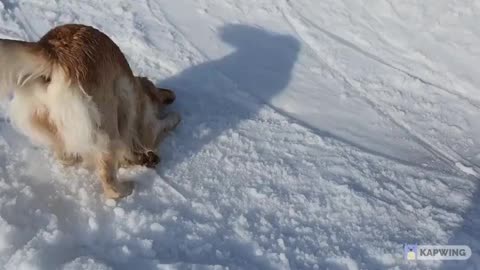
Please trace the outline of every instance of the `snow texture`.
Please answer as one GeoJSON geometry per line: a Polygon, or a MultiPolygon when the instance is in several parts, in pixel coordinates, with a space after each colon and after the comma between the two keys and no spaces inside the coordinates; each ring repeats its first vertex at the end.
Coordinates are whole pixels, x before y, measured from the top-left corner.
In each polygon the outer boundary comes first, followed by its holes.
{"type": "Polygon", "coordinates": [[[80,168],[64,168],[45,150],[35,146],[13,129],[4,113],[0,122],[0,269],[7,269],[319,269],[342,270],[373,269],[480,269],[480,103],[478,67],[480,60],[480,1],[416,0],[322,0],[187,0],[108,0],[0,0],[0,37],[35,40],[54,26],[66,23],[90,24],[107,33],[123,50],[136,73],[150,77],[160,86],[173,88],[178,95],[174,110],[181,112],[184,121],[161,147],[162,162],[156,171],[140,168],[121,172],[122,177],[138,181],[133,195],[119,202],[104,199],[99,182],[91,172],[80,168]],[[467,261],[448,262],[434,261],[410,262],[403,260],[404,243],[425,245],[454,244],[470,246],[474,255],[467,261]]]}

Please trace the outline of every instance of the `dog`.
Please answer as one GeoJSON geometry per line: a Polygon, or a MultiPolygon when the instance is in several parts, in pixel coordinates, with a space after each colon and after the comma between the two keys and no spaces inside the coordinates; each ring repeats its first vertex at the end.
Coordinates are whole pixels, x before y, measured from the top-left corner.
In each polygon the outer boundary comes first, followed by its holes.
{"type": "Polygon", "coordinates": [[[32,142],[48,147],[62,163],[69,165],[80,162],[93,165],[101,181],[104,193],[107,198],[117,199],[130,195],[134,188],[133,182],[120,182],[117,176],[118,167],[137,164],[154,167],[160,160],[154,151],[167,132],[174,129],[180,122],[180,115],[175,112],[164,113],[164,108],[175,100],[175,94],[171,90],[158,88],[147,78],[135,76],[120,48],[105,34],[90,26],[75,24],[68,24],[53,28],[36,42],[0,39],[0,91],[3,97],[14,95],[10,104],[9,115],[15,127],[30,138],[32,142]]]}

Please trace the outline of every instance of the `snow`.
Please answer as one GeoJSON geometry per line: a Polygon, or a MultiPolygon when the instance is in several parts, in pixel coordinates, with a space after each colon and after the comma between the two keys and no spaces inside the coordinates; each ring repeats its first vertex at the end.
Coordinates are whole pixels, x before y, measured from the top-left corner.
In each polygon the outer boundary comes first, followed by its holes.
{"type": "Polygon", "coordinates": [[[156,170],[137,168],[121,171],[122,178],[138,181],[134,194],[118,202],[104,199],[98,180],[91,172],[81,168],[62,168],[46,150],[36,147],[14,130],[5,114],[0,121],[0,264],[5,269],[422,269],[480,269],[480,146],[480,99],[477,66],[480,61],[480,27],[477,22],[480,14],[480,1],[410,0],[406,1],[306,0],[230,0],[220,1],[118,0],[106,1],[2,0],[0,6],[0,37],[35,40],[55,25],[74,22],[93,25],[110,35],[126,54],[134,71],[176,91],[177,99],[173,109],[182,113],[183,122],[161,147],[162,162],[156,170]],[[453,262],[430,261],[408,262],[403,259],[404,243],[426,245],[455,244],[471,246],[473,254],[469,260],[453,262]]]}

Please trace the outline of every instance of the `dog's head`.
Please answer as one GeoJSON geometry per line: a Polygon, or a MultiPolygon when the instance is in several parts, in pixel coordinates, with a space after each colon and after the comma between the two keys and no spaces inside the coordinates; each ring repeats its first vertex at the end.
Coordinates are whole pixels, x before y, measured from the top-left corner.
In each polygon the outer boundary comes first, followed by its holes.
{"type": "Polygon", "coordinates": [[[175,100],[176,96],[174,92],[168,89],[161,88],[157,88],[148,78],[144,77],[136,77],[138,83],[141,89],[146,95],[149,99],[155,108],[158,114],[168,105],[172,104],[175,100]]]}
{"type": "MultiPolygon", "coordinates": [[[[165,107],[174,102],[176,97],[174,92],[170,90],[156,87],[148,78],[142,77],[135,77],[136,90],[139,95],[137,101],[137,116],[136,123],[138,139],[140,143],[142,150],[155,150],[163,137],[165,132],[174,128],[178,124],[179,118],[176,122],[168,117],[169,113],[166,112],[165,107]]],[[[152,164],[159,161],[154,159],[151,161],[152,156],[146,155],[146,160],[152,164]]]]}

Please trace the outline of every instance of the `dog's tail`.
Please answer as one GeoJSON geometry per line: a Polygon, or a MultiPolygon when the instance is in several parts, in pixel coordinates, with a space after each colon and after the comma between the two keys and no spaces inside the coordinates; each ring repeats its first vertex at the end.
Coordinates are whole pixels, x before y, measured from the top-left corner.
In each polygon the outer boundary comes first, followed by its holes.
{"type": "Polygon", "coordinates": [[[49,78],[52,70],[52,66],[44,50],[36,43],[13,40],[0,39],[0,99],[8,95],[16,89],[21,87],[32,81],[43,77],[47,80],[49,78]]]}

